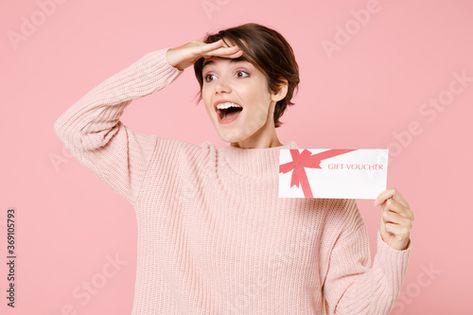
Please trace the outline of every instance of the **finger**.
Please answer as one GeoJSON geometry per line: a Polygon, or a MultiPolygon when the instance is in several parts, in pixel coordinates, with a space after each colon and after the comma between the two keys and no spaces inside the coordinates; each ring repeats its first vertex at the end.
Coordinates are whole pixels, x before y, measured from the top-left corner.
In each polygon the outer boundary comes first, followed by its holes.
{"type": "Polygon", "coordinates": [[[393,234],[397,239],[402,240],[408,238],[410,234],[410,232],[408,228],[403,226],[391,223],[386,223],[385,226],[386,231],[389,233],[393,234]]]}
{"type": "Polygon", "coordinates": [[[239,46],[234,45],[236,46],[226,47],[222,47],[218,48],[213,51],[211,51],[211,53],[215,54],[232,54],[239,51],[240,50],[239,46]]]}
{"type": "Polygon", "coordinates": [[[411,219],[413,218],[412,214],[408,208],[407,208],[396,200],[392,198],[388,198],[383,206],[383,210],[389,210],[391,211],[399,214],[406,218],[411,219]]]}
{"type": "Polygon", "coordinates": [[[238,53],[240,50],[241,49],[237,46],[233,46],[231,47],[221,47],[217,49],[205,53],[205,57],[208,57],[215,56],[228,58],[231,55],[238,53]]]}
{"type": "Polygon", "coordinates": [[[404,202],[404,199],[395,188],[390,188],[392,189],[388,189],[379,194],[375,201],[375,206],[383,204],[387,199],[392,198],[395,196],[398,201],[402,203],[405,203],[405,206],[408,207],[408,206],[407,202],[404,202]]]}
{"type": "Polygon", "coordinates": [[[401,203],[405,205],[407,208],[411,208],[410,207],[408,203],[405,199],[400,193],[400,192],[396,190],[394,195],[393,197],[401,203]]]}
{"type": "Polygon", "coordinates": [[[235,53],[226,57],[230,58],[236,58],[242,55],[244,53],[242,52],[244,51],[240,50],[235,53]]]}
{"type": "Polygon", "coordinates": [[[223,46],[221,45],[225,44],[223,40],[221,39],[218,40],[214,42],[208,43],[205,45],[204,46],[205,49],[208,49],[223,46]]]}
{"type": "Polygon", "coordinates": [[[384,203],[388,198],[391,198],[394,193],[395,192],[391,189],[387,189],[379,194],[375,201],[375,205],[380,205],[384,203]]]}
{"type": "Polygon", "coordinates": [[[395,212],[396,212],[405,217],[413,221],[414,219],[414,215],[410,208],[406,207],[405,205],[400,203],[396,200],[393,198],[391,198],[387,200],[385,204],[388,205],[388,208],[395,212]]]}
{"type": "Polygon", "coordinates": [[[200,49],[200,53],[204,53],[210,51],[211,51],[220,47],[223,43],[223,42],[220,38],[220,40],[210,43],[208,43],[199,47],[200,49]]]}
{"type": "Polygon", "coordinates": [[[385,223],[391,223],[405,226],[409,227],[412,225],[411,221],[407,218],[397,213],[390,211],[383,211],[382,215],[384,224],[385,223]]]}
{"type": "Polygon", "coordinates": [[[386,222],[384,222],[384,219],[382,215],[380,218],[380,231],[382,234],[386,232],[385,226],[386,222]]]}

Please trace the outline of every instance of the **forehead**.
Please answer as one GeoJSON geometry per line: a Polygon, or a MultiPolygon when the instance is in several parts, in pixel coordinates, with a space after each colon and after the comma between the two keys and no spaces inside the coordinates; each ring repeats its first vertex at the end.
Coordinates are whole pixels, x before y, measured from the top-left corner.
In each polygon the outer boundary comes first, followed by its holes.
{"type": "Polygon", "coordinates": [[[204,68],[209,65],[215,65],[222,62],[230,62],[231,64],[244,63],[249,63],[249,61],[243,56],[242,56],[235,58],[225,58],[212,56],[208,58],[205,58],[203,64],[203,68],[204,68]]]}

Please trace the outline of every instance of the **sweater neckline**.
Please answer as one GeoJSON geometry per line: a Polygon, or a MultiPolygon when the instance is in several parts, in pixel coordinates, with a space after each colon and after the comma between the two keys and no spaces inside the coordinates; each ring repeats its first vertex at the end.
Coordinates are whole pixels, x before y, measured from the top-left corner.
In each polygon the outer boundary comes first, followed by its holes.
{"type": "Polygon", "coordinates": [[[235,147],[229,145],[219,148],[222,158],[221,160],[225,168],[231,169],[231,172],[238,176],[255,179],[274,178],[271,176],[277,176],[279,172],[279,155],[280,149],[298,148],[294,140],[280,146],[265,148],[252,148],[248,149],[235,147]]]}

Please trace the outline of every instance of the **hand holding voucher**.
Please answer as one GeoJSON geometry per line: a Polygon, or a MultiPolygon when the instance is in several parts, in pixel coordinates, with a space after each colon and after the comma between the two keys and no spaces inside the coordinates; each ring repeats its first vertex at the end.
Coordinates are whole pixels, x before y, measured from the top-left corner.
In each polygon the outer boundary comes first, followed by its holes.
{"type": "Polygon", "coordinates": [[[383,210],[381,214],[380,227],[381,238],[391,247],[400,250],[406,249],[410,243],[410,233],[414,217],[413,211],[410,208],[409,204],[395,188],[391,188],[381,193],[375,201],[375,206],[381,206],[383,210]]]}

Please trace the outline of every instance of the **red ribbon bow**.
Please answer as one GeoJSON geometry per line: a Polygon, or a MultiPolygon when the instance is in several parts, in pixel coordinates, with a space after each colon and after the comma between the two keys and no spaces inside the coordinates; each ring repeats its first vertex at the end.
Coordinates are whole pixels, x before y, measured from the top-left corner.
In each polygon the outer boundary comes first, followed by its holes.
{"type": "Polygon", "coordinates": [[[354,149],[334,149],[315,154],[311,154],[306,148],[300,154],[298,149],[290,149],[290,151],[293,161],[280,165],[279,172],[282,173],[286,173],[293,170],[293,173],[291,179],[291,187],[295,185],[299,187],[300,183],[302,185],[303,193],[306,198],[313,198],[313,196],[307,177],[304,167],[317,168],[321,168],[320,164],[322,160],[326,159],[346,153],[356,150],[354,149]]]}

